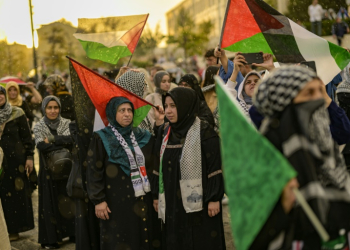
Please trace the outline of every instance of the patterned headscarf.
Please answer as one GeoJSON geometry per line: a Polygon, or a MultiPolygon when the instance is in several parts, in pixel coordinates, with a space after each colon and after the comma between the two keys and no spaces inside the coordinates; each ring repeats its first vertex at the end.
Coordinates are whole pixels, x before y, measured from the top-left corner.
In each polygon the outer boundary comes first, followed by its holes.
{"type": "Polygon", "coordinates": [[[259,111],[266,117],[271,117],[283,111],[292,101],[306,84],[312,80],[318,78],[315,72],[311,70],[301,66],[285,66],[277,69],[263,80],[259,86],[253,102],[259,111]]]}
{"type": "Polygon", "coordinates": [[[12,87],[16,88],[17,92],[17,95],[15,99],[10,99],[10,98],[8,99],[9,103],[13,106],[17,106],[18,107],[22,106],[23,100],[21,96],[20,95],[20,90],[18,85],[15,81],[11,81],[6,84],[6,91],[8,92],[11,87],[12,87]]]}
{"type": "Polygon", "coordinates": [[[350,93],[350,64],[348,64],[345,69],[343,69],[344,74],[344,78],[342,82],[341,83],[337,88],[336,94],[337,93],[350,93]]]}
{"type": "Polygon", "coordinates": [[[163,94],[167,93],[166,92],[160,88],[161,83],[164,75],[168,75],[169,77],[169,73],[166,71],[159,71],[155,74],[154,78],[154,82],[156,87],[156,93],[163,94]]]}
{"type": "Polygon", "coordinates": [[[12,107],[8,101],[7,100],[7,94],[6,89],[1,86],[0,87],[0,92],[4,94],[5,96],[6,101],[4,105],[0,107],[0,125],[1,125],[9,119],[12,113],[12,107]]]}
{"type": "Polygon", "coordinates": [[[128,71],[118,78],[115,83],[120,86],[129,91],[135,94],[141,98],[143,98],[145,87],[146,86],[145,77],[144,73],[140,72],[130,71],[128,71]]]}

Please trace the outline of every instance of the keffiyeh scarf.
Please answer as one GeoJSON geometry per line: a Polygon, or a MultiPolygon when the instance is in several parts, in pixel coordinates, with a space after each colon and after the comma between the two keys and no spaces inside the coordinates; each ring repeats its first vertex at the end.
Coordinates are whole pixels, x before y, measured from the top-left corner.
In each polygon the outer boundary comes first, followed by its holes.
{"type": "Polygon", "coordinates": [[[143,196],[146,193],[151,191],[149,180],[147,176],[145,165],[145,159],[143,154],[136,140],[135,136],[133,132],[131,132],[130,137],[135,152],[136,162],[132,152],[128,144],[123,137],[118,131],[118,130],[111,125],[108,126],[111,128],[120,144],[123,148],[128,157],[130,164],[131,178],[135,194],[135,197],[143,196]]]}
{"type": "MultiPolygon", "coordinates": [[[[51,135],[52,135],[49,128],[44,119],[44,116],[35,126],[33,130],[35,137],[35,141],[36,145],[41,142],[43,141],[51,135]]],[[[70,135],[69,124],[71,121],[68,119],[63,118],[61,117],[59,124],[57,128],[57,134],[59,135],[68,136],[70,135]]]]}

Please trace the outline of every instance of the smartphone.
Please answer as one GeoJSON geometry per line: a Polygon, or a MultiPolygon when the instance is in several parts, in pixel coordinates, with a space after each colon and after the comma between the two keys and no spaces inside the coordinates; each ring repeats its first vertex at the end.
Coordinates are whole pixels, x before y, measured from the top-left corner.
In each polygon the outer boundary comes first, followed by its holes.
{"type": "Polygon", "coordinates": [[[303,65],[307,68],[309,68],[313,70],[317,73],[315,61],[304,61],[299,64],[303,65]]]}
{"type": "Polygon", "coordinates": [[[240,55],[244,56],[245,60],[246,60],[247,64],[251,64],[255,63],[260,64],[264,62],[263,55],[264,54],[260,52],[258,53],[240,53],[240,55]]]}

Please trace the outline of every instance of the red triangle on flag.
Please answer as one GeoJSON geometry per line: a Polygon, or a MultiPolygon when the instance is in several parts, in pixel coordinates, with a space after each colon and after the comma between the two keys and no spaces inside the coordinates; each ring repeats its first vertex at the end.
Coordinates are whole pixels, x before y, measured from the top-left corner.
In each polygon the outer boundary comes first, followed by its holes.
{"type": "Polygon", "coordinates": [[[136,25],[122,36],[121,40],[123,40],[127,46],[130,52],[133,53],[136,47],[143,30],[148,18],[149,14],[147,14],[145,20],[141,22],[136,25]]]}
{"type": "Polygon", "coordinates": [[[134,109],[136,110],[146,105],[154,106],[143,99],[114,83],[108,79],[91,70],[90,69],[71,58],[67,57],[70,61],[93,104],[100,115],[106,127],[109,123],[107,119],[105,110],[108,103],[113,97],[124,97],[131,101],[134,105],[134,109]]]}

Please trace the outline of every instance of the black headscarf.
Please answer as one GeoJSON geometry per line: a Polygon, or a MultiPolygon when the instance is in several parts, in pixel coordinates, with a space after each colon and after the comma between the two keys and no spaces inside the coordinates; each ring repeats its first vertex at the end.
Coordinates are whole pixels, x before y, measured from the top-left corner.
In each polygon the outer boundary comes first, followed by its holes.
{"type": "Polygon", "coordinates": [[[180,79],[180,83],[182,82],[186,82],[196,93],[200,100],[200,104],[198,117],[202,120],[204,120],[214,127],[215,123],[213,115],[206,102],[202,91],[199,85],[199,83],[195,76],[192,74],[186,74],[180,79]]]}
{"type": "Polygon", "coordinates": [[[60,112],[57,118],[53,120],[51,120],[47,117],[46,112],[46,107],[50,101],[56,101],[58,105],[61,113],[61,104],[59,99],[55,96],[50,95],[50,96],[45,97],[42,102],[42,112],[44,116],[44,121],[47,126],[48,126],[53,130],[57,130],[58,127],[61,119],[60,112]]]}
{"type": "Polygon", "coordinates": [[[172,132],[181,138],[185,138],[188,131],[193,124],[195,120],[199,113],[199,108],[200,102],[198,97],[195,91],[191,89],[185,88],[180,88],[180,87],[172,90],[165,95],[163,95],[163,105],[164,107],[166,97],[169,96],[172,98],[176,106],[177,110],[178,119],[176,123],[169,122],[171,127],[172,132]]]}
{"type": "Polygon", "coordinates": [[[206,69],[204,83],[202,87],[206,87],[210,85],[215,84],[214,76],[216,75],[219,69],[219,67],[217,66],[210,66],[206,69]]]}
{"type": "Polygon", "coordinates": [[[160,94],[162,95],[166,93],[166,91],[162,90],[160,86],[161,86],[161,83],[164,76],[167,75],[170,77],[169,73],[166,71],[159,71],[155,74],[154,79],[154,83],[156,87],[156,91],[155,92],[160,94]]]}

